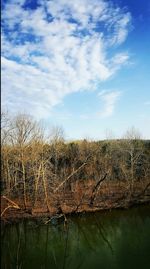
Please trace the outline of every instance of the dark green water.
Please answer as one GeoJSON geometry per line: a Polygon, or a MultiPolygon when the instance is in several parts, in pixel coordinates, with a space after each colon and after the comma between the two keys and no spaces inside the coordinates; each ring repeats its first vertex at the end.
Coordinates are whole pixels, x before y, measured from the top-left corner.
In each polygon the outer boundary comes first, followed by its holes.
{"type": "Polygon", "coordinates": [[[70,269],[106,269],[104,268],[112,269],[135,269],[150,269],[150,207],[148,206],[147,206],[125,210],[118,210],[93,214],[86,214],[69,218],[68,224],[65,228],[63,224],[58,224],[38,225],[32,222],[27,221],[17,224],[8,226],[2,229],[1,254],[1,263],[2,269],[16,268],[21,269],[30,269],[47,268],[51,269],[55,268],[70,269]]]}

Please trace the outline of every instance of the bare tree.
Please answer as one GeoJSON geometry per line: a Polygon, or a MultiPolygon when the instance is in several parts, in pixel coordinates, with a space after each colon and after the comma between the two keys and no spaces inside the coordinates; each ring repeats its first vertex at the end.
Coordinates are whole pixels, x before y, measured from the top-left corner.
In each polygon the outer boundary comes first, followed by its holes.
{"type": "Polygon", "coordinates": [[[121,142],[121,148],[123,155],[122,153],[123,158],[123,162],[121,163],[122,167],[122,170],[128,182],[130,192],[129,190],[129,193],[130,197],[132,196],[134,184],[136,180],[136,172],[140,159],[143,155],[144,150],[143,145],[143,141],[142,143],[140,132],[133,127],[129,129],[124,136],[123,140],[121,142]]]}

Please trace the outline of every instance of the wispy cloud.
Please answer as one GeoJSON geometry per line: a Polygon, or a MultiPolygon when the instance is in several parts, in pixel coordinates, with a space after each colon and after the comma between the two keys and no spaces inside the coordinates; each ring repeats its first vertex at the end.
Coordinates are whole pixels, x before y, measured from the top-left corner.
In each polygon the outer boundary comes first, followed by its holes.
{"type": "Polygon", "coordinates": [[[95,112],[92,113],[92,112],[80,115],[80,119],[84,120],[101,119],[111,117],[115,112],[115,108],[117,104],[117,103],[120,98],[122,94],[122,92],[117,90],[113,90],[107,89],[108,90],[103,90],[99,92],[96,96],[99,102],[98,101],[100,109],[95,112]]]}
{"type": "MultiPolygon", "coordinates": [[[[10,0],[4,4],[2,20],[2,100],[4,105],[8,106],[11,111],[21,110],[23,109],[41,117],[45,117],[50,114],[53,107],[61,102],[66,95],[83,90],[95,90],[95,81],[104,81],[108,79],[129,60],[128,52],[114,53],[110,58],[109,53],[112,47],[117,46],[124,42],[130,29],[131,15],[123,9],[113,6],[112,2],[107,2],[103,0],[96,0],[70,1],[66,0],[40,1],[38,6],[32,10],[26,5],[26,1],[10,0]]],[[[114,104],[119,96],[117,93],[106,93],[100,97],[106,105],[104,114],[109,115],[113,112],[114,104]]]]}
{"type": "Polygon", "coordinates": [[[102,118],[111,117],[109,116],[113,115],[115,108],[115,106],[121,94],[121,92],[119,91],[110,91],[105,90],[101,91],[98,95],[102,101],[103,101],[104,105],[103,109],[99,112],[97,113],[98,117],[102,118]]]}

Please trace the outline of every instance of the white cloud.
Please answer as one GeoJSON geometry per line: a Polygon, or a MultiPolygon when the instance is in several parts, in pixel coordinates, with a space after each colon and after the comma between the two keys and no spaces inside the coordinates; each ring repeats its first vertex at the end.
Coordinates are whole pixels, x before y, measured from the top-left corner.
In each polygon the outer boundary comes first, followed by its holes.
{"type": "MultiPolygon", "coordinates": [[[[66,95],[83,90],[95,90],[95,81],[104,81],[108,79],[129,60],[129,55],[125,52],[113,54],[110,58],[108,54],[112,46],[120,45],[126,39],[130,25],[131,17],[130,13],[115,7],[111,2],[107,2],[103,0],[95,0],[71,1],[65,0],[41,1],[41,5],[34,10],[24,9],[23,5],[25,1],[10,0],[5,6],[3,13],[4,26],[2,32],[2,98],[4,105],[7,105],[11,111],[14,111],[23,109],[35,114],[40,117],[48,116],[52,108],[61,102],[66,95]]],[[[111,114],[114,108],[114,104],[117,97],[115,94],[110,96],[107,94],[100,97],[107,104],[105,114],[111,114]]]]}
{"type": "Polygon", "coordinates": [[[101,109],[95,113],[96,112],[91,112],[87,114],[82,114],[80,115],[80,119],[84,120],[88,120],[101,119],[110,117],[114,114],[116,105],[117,105],[117,101],[118,101],[122,94],[122,92],[117,90],[103,90],[99,92],[97,96],[99,100],[99,102],[101,109]]]}
{"type": "Polygon", "coordinates": [[[118,100],[121,94],[121,92],[119,91],[110,91],[104,90],[102,91],[101,91],[98,95],[103,102],[104,103],[104,107],[103,107],[102,111],[98,112],[97,115],[98,117],[103,118],[109,117],[113,115],[115,108],[116,103],[118,100]]]}

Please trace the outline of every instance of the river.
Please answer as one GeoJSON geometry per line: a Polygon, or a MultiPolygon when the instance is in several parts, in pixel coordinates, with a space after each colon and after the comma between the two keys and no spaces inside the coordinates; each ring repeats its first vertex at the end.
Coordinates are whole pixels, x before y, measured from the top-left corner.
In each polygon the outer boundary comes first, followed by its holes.
{"type": "Polygon", "coordinates": [[[1,268],[4,269],[56,269],[107,269],[130,269],[139,268],[145,269],[150,268],[150,206],[142,206],[126,210],[116,210],[93,213],[70,217],[67,218],[67,224],[57,222],[57,221],[43,225],[38,222],[26,220],[15,224],[7,225],[1,228],[1,268]]]}

